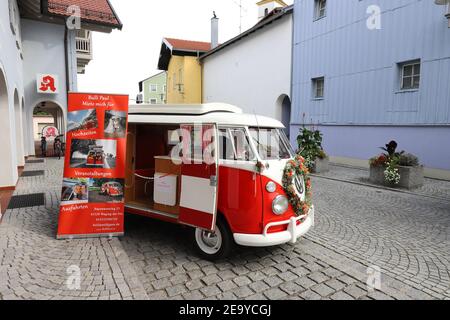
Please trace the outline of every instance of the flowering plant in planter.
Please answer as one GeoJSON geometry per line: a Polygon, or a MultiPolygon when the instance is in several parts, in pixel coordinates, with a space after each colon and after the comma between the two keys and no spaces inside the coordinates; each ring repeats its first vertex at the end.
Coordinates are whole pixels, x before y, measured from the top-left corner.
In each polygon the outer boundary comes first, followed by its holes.
{"type": "Polygon", "coordinates": [[[401,177],[399,171],[399,170],[397,167],[396,160],[394,159],[389,162],[387,167],[385,171],[384,172],[385,181],[391,184],[398,185],[400,182],[401,177]]]}
{"type": "MultiPolygon", "coordinates": [[[[415,168],[424,169],[419,165],[419,161],[417,157],[404,151],[398,152],[397,151],[398,144],[394,141],[392,141],[382,148],[380,148],[386,152],[369,160],[371,171],[371,181],[381,183],[379,180],[383,180],[390,185],[404,185],[402,181],[410,179],[414,176],[415,180],[420,181],[420,172],[416,173],[413,175],[407,171],[415,168]],[[402,180],[402,175],[406,173],[407,177],[402,180]]],[[[406,184],[410,186],[410,183],[406,184]]],[[[417,184],[420,185],[420,182],[417,184]]]]}
{"type": "Polygon", "coordinates": [[[311,170],[314,166],[314,162],[318,159],[327,159],[328,157],[322,147],[323,137],[322,133],[318,130],[310,130],[304,127],[301,132],[297,138],[299,149],[298,154],[303,157],[305,161],[305,165],[311,170]]]}

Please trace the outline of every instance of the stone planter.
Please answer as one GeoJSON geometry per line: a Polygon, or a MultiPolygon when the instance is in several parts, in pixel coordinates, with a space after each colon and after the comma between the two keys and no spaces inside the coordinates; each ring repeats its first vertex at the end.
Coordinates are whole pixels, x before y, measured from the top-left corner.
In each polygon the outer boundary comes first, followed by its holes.
{"type": "Polygon", "coordinates": [[[370,177],[369,179],[372,183],[389,187],[400,187],[405,188],[409,190],[421,187],[424,183],[424,170],[423,166],[410,167],[400,166],[398,167],[401,178],[399,185],[392,184],[385,181],[384,172],[387,168],[383,166],[370,166],[370,177]]]}
{"type": "Polygon", "coordinates": [[[323,159],[317,158],[314,163],[312,170],[312,173],[324,173],[329,171],[329,158],[325,158],[323,159]]]}

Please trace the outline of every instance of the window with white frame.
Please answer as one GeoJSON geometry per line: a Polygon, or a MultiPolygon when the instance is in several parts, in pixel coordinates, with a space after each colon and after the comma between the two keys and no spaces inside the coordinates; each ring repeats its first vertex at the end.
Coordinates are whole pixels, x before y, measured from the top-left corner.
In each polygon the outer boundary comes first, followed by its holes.
{"type": "Polygon", "coordinates": [[[150,104],[157,104],[157,99],[155,98],[151,98],[150,100],[150,104]]]}
{"type": "Polygon", "coordinates": [[[315,20],[321,19],[322,18],[326,16],[326,12],[327,0],[315,0],[315,17],[314,15],[315,20]]]}
{"type": "Polygon", "coordinates": [[[420,85],[421,69],[421,64],[420,59],[416,61],[410,62],[400,64],[401,72],[401,82],[400,86],[401,90],[408,90],[419,89],[420,85]]]}
{"type": "Polygon", "coordinates": [[[316,99],[323,99],[324,97],[324,89],[325,81],[324,77],[318,77],[320,78],[316,78],[312,79],[313,89],[313,98],[316,99]]]}
{"type": "Polygon", "coordinates": [[[158,85],[156,84],[150,84],[150,91],[153,92],[157,92],[158,89],[158,85]]]}

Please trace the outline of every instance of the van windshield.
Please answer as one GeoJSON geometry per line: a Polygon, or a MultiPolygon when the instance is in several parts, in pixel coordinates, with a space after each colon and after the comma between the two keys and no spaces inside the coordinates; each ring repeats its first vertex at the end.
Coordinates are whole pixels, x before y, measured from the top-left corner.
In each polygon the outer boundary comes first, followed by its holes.
{"type": "Polygon", "coordinates": [[[289,159],[293,157],[294,152],[290,143],[283,130],[279,129],[269,128],[255,128],[251,127],[249,129],[251,137],[257,149],[259,155],[262,160],[276,160],[289,159]]]}

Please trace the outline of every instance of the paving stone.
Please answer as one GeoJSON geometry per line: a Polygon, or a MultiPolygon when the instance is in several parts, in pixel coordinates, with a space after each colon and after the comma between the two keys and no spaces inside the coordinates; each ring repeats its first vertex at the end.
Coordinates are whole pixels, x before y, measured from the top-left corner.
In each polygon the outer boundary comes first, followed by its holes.
{"type": "Polygon", "coordinates": [[[355,285],[352,285],[345,288],[344,291],[350,295],[354,298],[357,299],[365,295],[367,295],[367,291],[365,291],[355,285]]]}
{"type": "Polygon", "coordinates": [[[252,272],[246,275],[251,279],[252,283],[253,282],[262,280],[266,278],[268,276],[264,275],[261,271],[255,271],[257,272],[252,272]]]}
{"type": "Polygon", "coordinates": [[[336,291],[338,291],[346,287],[346,284],[336,279],[332,279],[327,281],[326,280],[325,284],[330,287],[336,291]]]}
{"type": "Polygon", "coordinates": [[[155,291],[149,294],[148,296],[150,300],[162,300],[167,298],[167,293],[163,290],[157,290],[159,291],[155,291]]]}
{"type": "Polygon", "coordinates": [[[200,300],[204,298],[203,294],[198,290],[195,290],[187,292],[182,295],[185,300],[200,300]]]}
{"type": "Polygon", "coordinates": [[[311,290],[317,293],[322,297],[326,297],[330,295],[335,292],[335,290],[322,283],[313,286],[310,288],[311,290]]]}
{"type": "Polygon", "coordinates": [[[234,290],[233,289],[233,294],[237,296],[239,298],[244,298],[249,296],[255,293],[247,286],[242,286],[244,287],[240,287],[234,290]]]}
{"type": "Polygon", "coordinates": [[[225,281],[218,283],[217,284],[218,287],[223,291],[227,291],[231,290],[235,288],[237,288],[237,286],[233,281],[229,280],[225,280],[225,281]]]}
{"type": "Polygon", "coordinates": [[[310,290],[308,290],[301,293],[300,292],[300,297],[301,297],[306,300],[321,300],[322,297],[318,294],[310,290]]]}
{"type": "Polygon", "coordinates": [[[194,270],[187,273],[187,275],[192,279],[197,279],[202,278],[206,275],[200,270],[194,270]]]}
{"type": "Polygon", "coordinates": [[[372,298],[376,300],[393,300],[393,298],[379,291],[371,291],[373,292],[369,292],[368,297],[372,298]]]}
{"type": "Polygon", "coordinates": [[[227,292],[222,293],[217,296],[218,299],[221,300],[238,300],[237,296],[232,292],[231,291],[227,291],[227,292]]]}
{"type": "Polygon", "coordinates": [[[310,279],[306,277],[302,277],[298,279],[294,282],[301,286],[305,289],[309,289],[311,287],[316,284],[315,282],[310,279]]]}
{"type": "Polygon", "coordinates": [[[217,276],[218,275],[222,280],[227,280],[236,278],[237,275],[231,270],[225,270],[218,272],[217,276]]]}
{"type": "Polygon", "coordinates": [[[260,293],[255,293],[257,294],[254,294],[245,298],[247,300],[259,301],[263,300],[267,300],[267,297],[260,293]]]}
{"type": "Polygon", "coordinates": [[[282,283],[283,283],[283,279],[282,281],[278,276],[272,276],[265,279],[263,280],[271,287],[275,287],[282,283]]]}
{"type": "Polygon", "coordinates": [[[257,293],[262,292],[270,288],[265,282],[261,281],[257,281],[250,284],[249,283],[249,287],[257,293]]]}
{"type": "Polygon", "coordinates": [[[213,275],[206,276],[202,278],[202,281],[208,286],[222,281],[222,279],[216,274],[211,274],[213,275]]]}
{"type": "Polygon", "coordinates": [[[329,277],[324,274],[320,272],[314,272],[310,274],[309,273],[308,278],[309,278],[317,283],[321,283],[325,281],[329,280],[329,277]]]}
{"type": "Polygon", "coordinates": [[[277,276],[279,277],[285,281],[291,281],[298,278],[298,275],[295,274],[289,271],[288,271],[281,273],[277,276]]]}
{"type": "Polygon", "coordinates": [[[280,287],[278,287],[289,295],[292,295],[297,294],[300,292],[304,291],[304,288],[294,282],[288,282],[281,284],[280,287]]]}
{"type": "Polygon", "coordinates": [[[354,298],[348,294],[342,291],[339,291],[335,293],[329,297],[333,300],[354,300],[354,298]]]}
{"type": "Polygon", "coordinates": [[[169,297],[173,297],[177,295],[180,295],[186,292],[187,292],[187,290],[185,286],[180,284],[179,285],[173,286],[166,288],[166,291],[169,297]]]}
{"type": "Polygon", "coordinates": [[[204,287],[199,290],[207,297],[211,297],[215,295],[217,295],[221,293],[221,291],[216,285],[212,285],[210,286],[204,287]]]}
{"type": "Polygon", "coordinates": [[[351,276],[345,275],[341,275],[343,276],[339,276],[338,279],[339,281],[343,282],[348,285],[353,284],[358,281],[354,280],[356,279],[349,277],[351,276]]]}
{"type": "Polygon", "coordinates": [[[152,282],[152,286],[157,290],[166,288],[172,285],[169,279],[165,278],[163,279],[157,280],[152,282]]]}
{"type": "Polygon", "coordinates": [[[281,290],[277,288],[273,288],[273,289],[268,290],[263,293],[269,300],[279,300],[285,297],[286,297],[287,294],[281,290]]]}
{"type": "Polygon", "coordinates": [[[249,284],[253,282],[247,277],[245,276],[240,276],[238,277],[237,277],[233,280],[235,284],[236,283],[239,286],[244,286],[249,284]]]}

